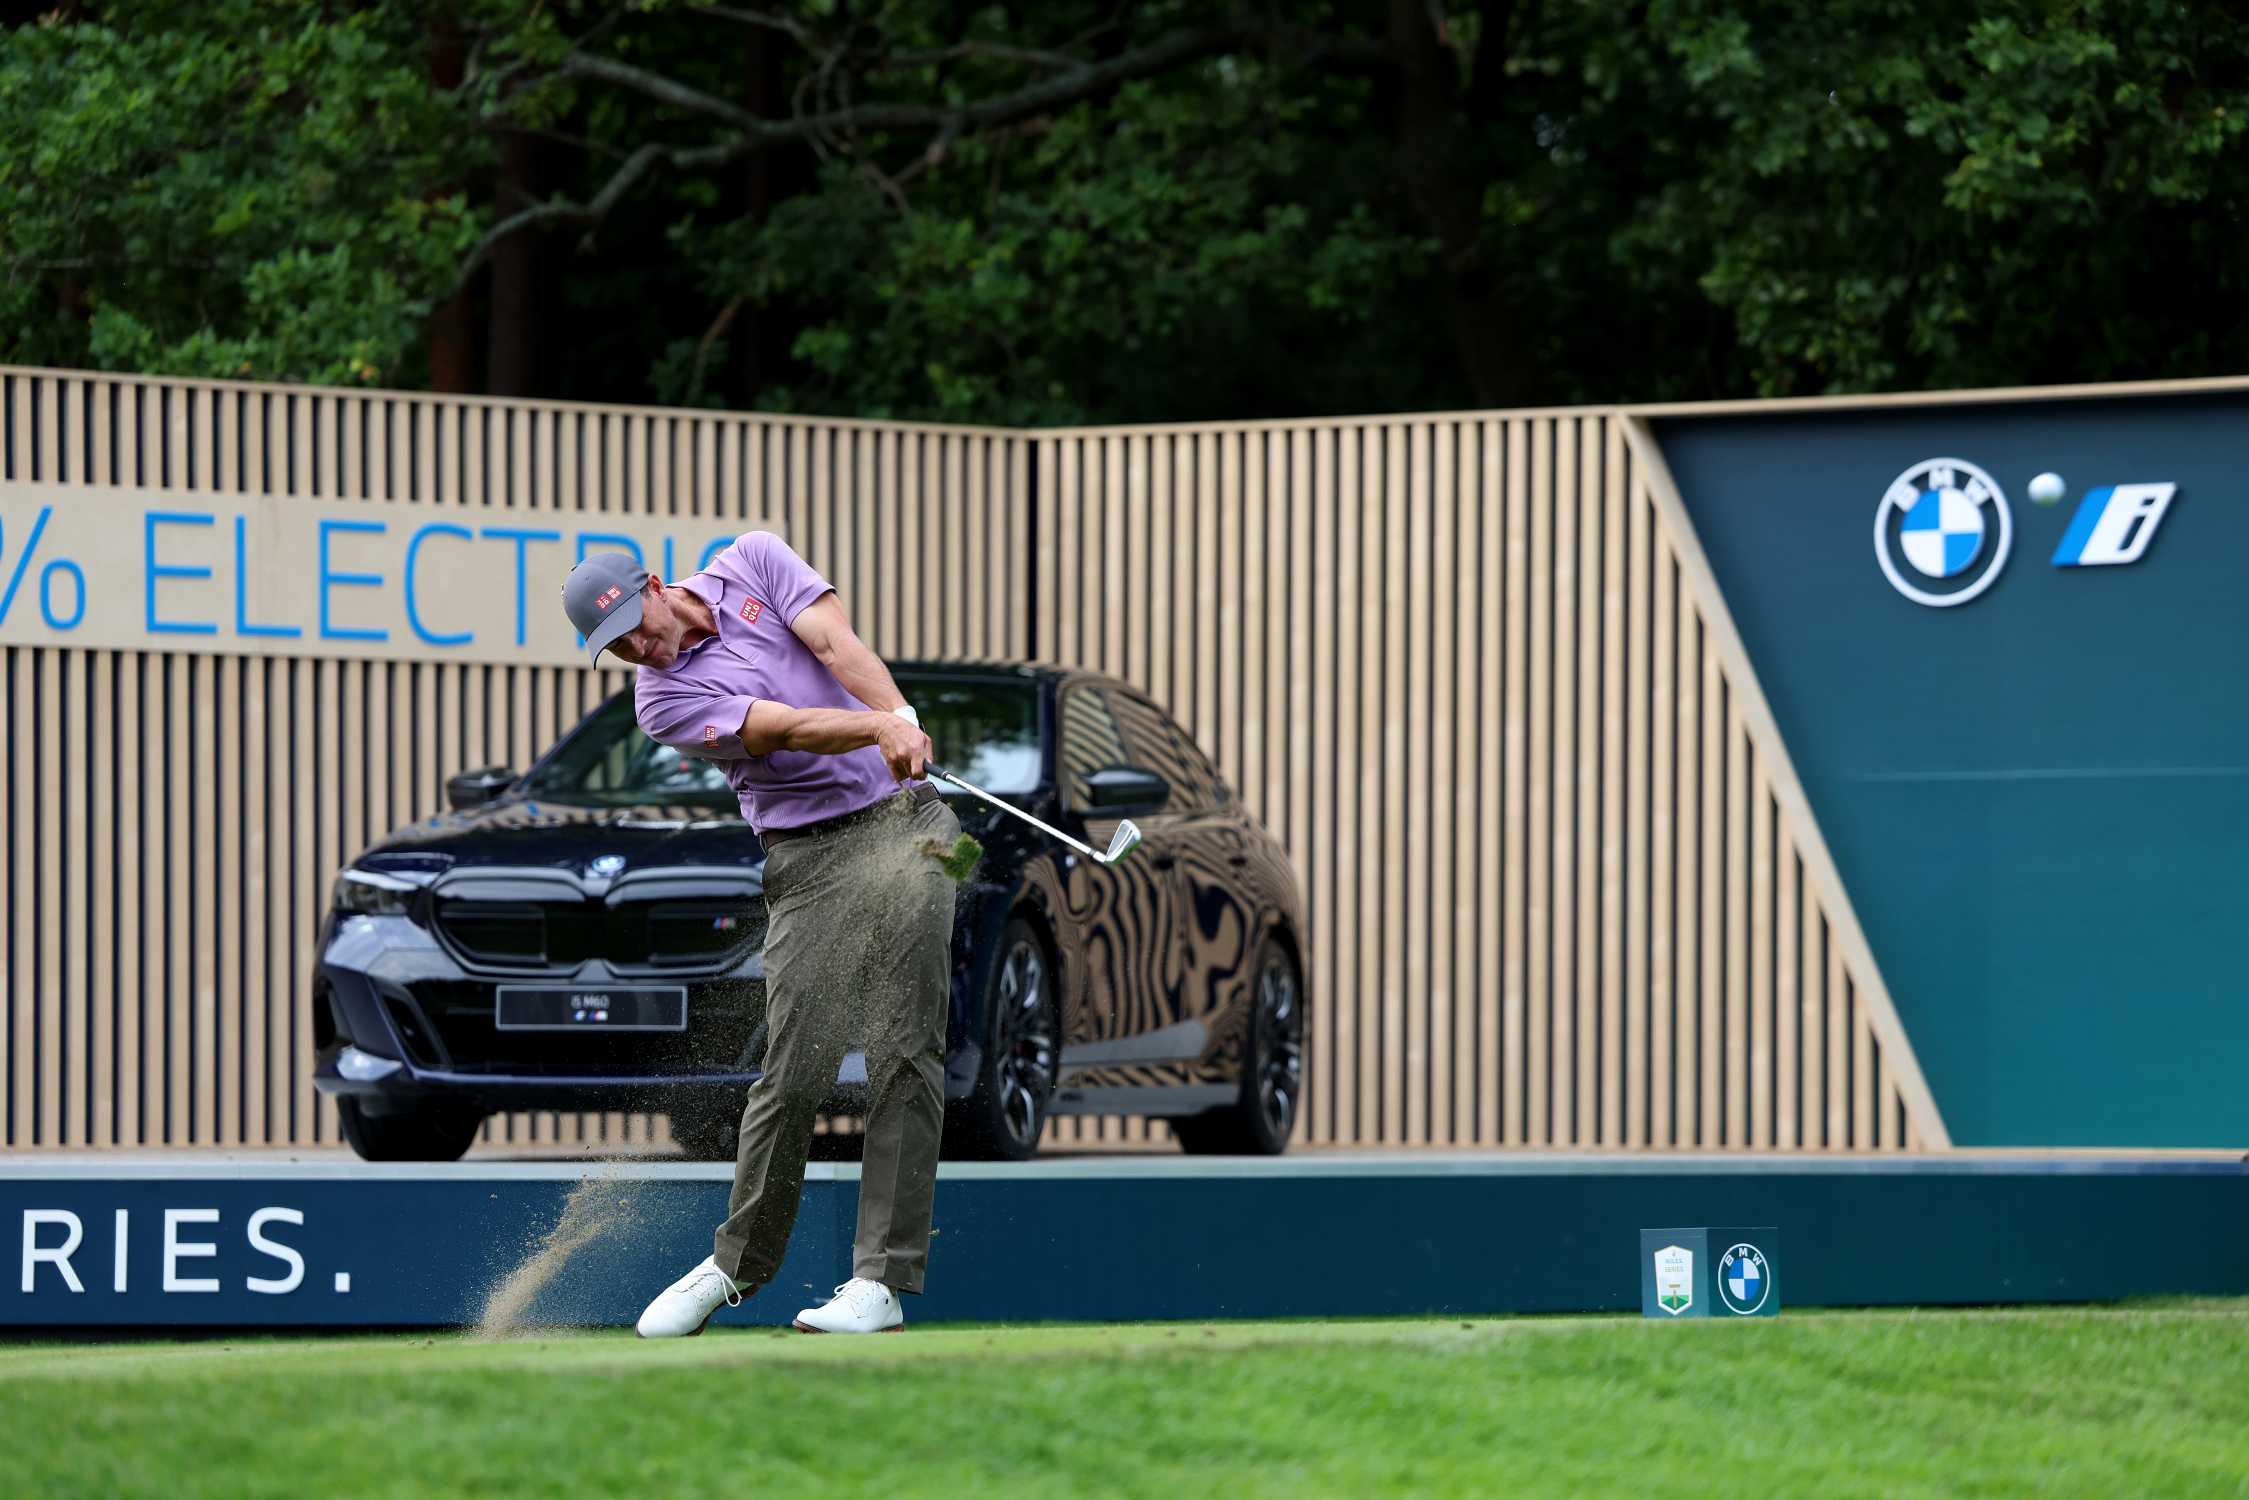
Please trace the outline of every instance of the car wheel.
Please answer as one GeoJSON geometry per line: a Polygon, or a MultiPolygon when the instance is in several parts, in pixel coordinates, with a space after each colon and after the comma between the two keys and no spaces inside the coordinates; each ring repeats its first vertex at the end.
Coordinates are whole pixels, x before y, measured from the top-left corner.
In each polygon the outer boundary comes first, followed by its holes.
{"type": "Polygon", "coordinates": [[[1304,1020],[1301,984],[1296,964],[1284,946],[1268,940],[1258,966],[1239,1099],[1220,1111],[1173,1121],[1173,1131],[1183,1150],[1192,1154],[1276,1155],[1285,1151],[1300,1109],[1304,1020]]]}
{"type": "Polygon", "coordinates": [[[1045,1125],[1057,1077],[1061,1030],[1054,970],[1047,949],[1034,925],[1018,916],[1007,923],[987,987],[989,1027],[974,1091],[950,1111],[945,1153],[956,1158],[1022,1160],[1034,1155],[1045,1125]]]}
{"type": "Polygon", "coordinates": [[[459,1160],[473,1142],[483,1123],[483,1113],[433,1106],[407,1113],[379,1114],[366,1112],[354,1098],[338,1100],[338,1112],[345,1139],[361,1159],[376,1162],[439,1162],[459,1160]]]}

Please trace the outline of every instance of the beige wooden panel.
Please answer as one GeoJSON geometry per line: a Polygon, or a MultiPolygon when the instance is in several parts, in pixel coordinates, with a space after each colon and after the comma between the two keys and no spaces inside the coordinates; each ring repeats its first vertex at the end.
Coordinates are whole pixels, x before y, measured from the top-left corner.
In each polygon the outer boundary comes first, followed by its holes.
{"type": "Polygon", "coordinates": [[[1555,500],[1553,424],[1541,420],[1530,424],[1531,452],[1527,503],[1530,513],[1529,673],[1527,763],[1527,843],[1517,868],[1527,870],[1526,940],[1527,944],[1525,1088],[1526,1114],[1524,1142],[1542,1146],[1555,1140],[1551,1097],[1554,1069],[1549,1035],[1553,1018],[1554,887],[1562,883],[1552,839],[1555,771],[1560,762],[1553,698],[1556,673],[1553,620],[1560,568],[1550,560],[1573,554],[1554,540],[1560,512],[1555,500]]]}
{"type": "Polygon", "coordinates": [[[1749,1144],[1748,1003],[1749,882],[1748,843],[1751,818],[1747,744],[1737,694],[1729,690],[1724,720],[1725,802],[1724,877],[1724,1111],[1723,1144],[1736,1148],[1749,1144]]]}
{"type": "Polygon", "coordinates": [[[1373,881],[1362,914],[1370,998],[1377,1009],[1371,1029],[1381,1037],[1372,1078],[1376,1133],[1367,1138],[1390,1144],[1404,1139],[1402,1085],[1405,999],[1402,960],[1405,874],[1401,784],[1406,734],[1404,694],[1405,597],[1405,450],[1402,431],[1388,423],[1367,426],[1361,450],[1363,496],[1369,510],[1367,540],[1374,560],[1367,571],[1381,608],[1368,610],[1363,636],[1375,682],[1362,696],[1365,762],[1375,773],[1361,786],[1363,846],[1379,853],[1380,880],[1373,881]]]}
{"type": "Polygon", "coordinates": [[[1535,530],[1530,423],[1513,419],[1505,428],[1505,708],[1502,733],[1505,785],[1503,820],[1505,843],[1499,881],[1503,903],[1502,1049],[1500,1075],[1503,1144],[1514,1145],[1532,1139],[1526,1127],[1528,1055],[1525,1031],[1531,988],[1543,978],[1526,965],[1539,939],[1526,936],[1532,901],[1526,882],[1539,878],[1529,867],[1528,849],[1538,847],[1530,832],[1534,815],[1528,734],[1531,620],[1537,616],[1530,597],[1545,571],[1528,566],[1535,530]]]}
{"type": "MultiPolygon", "coordinates": [[[[1272,757],[1287,809],[1283,832],[1303,884],[1315,888],[1334,871],[1324,854],[1315,861],[1311,833],[1316,802],[1323,816],[1331,816],[1333,776],[1319,789],[1312,783],[1316,740],[1321,764],[1332,765],[1335,748],[1332,719],[1316,719],[1314,677],[1325,683],[1336,672],[1331,618],[1318,622],[1328,628],[1329,651],[1318,651],[1314,614],[1313,556],[1316,536],[1332,536],[1332,521],[1322,520],[1323,500],[1308,484],[1313,468],[1310,434],[1301,431],[1268,437],[1271,461],[1284,463],[1291,503],[1285,591],[1287,615],[1273,613],[1272,650],[1286,651],[1289,664],[1284,692],[1276,670],[1274,733],[1286,736],[1287,758],[1272,757]],[[1307,640],[1316,642],[1313,652],[1301,649],[1307,640]],[[1317,736],[1307,728],[1315,722],[1322,727],[1317,736]]],[[[1314,972],[1311,992],[1319,1011],[1334,1017],[1344,1008],[1325,933],[1315,932],[1313,951],[1303,956],[1314,972]]],[[[1307,1079],[1334,1078],[1336,1059],[1331,1049],[1321,1062],[1325,1074],[1307,1074],[1307,1079]]],[[[1326,509],[1332,512],[1332,485],[1324,492],[1326,509]]],[[[1331,1083],[1326,1091],[1330,1098],[1342,1091],[1331,1083]]],[[[1271,491],[1277,504],[1281,488],[1277,482],[1271,491]]]]}
{"type": "Polygon", "coordinates": [[[1772,853],[1772,799],[1759,778],[1745,770],[1750,799],[1749,1013],[1747,1078],[1750,1095],[1750,1144],[1759,1147],[1772,1146],[1774,1125],[1772,1025],[1774,864],[1772,853]]]}
{"type": "MultiPolygon", "coordinates": [[[[1600,808],[1599,1001],[1600,1051],[1599,1142],[1610,1147],[1624,1143],[1625,954],[1624,905],[1628,832],[1625,809],[1626,689],[1627,668],[1625,586],[1626,537],[1624,449],[1621,434],[1614,423],[1603,423],[1592,435],[1602,439],[1602,524],[1600,808]]],[[[1644,722],[1638,695],[1631,699],[1631,724],[1644,722]]]]}
{"type": "MultiPolygon", "coordinates": [[[[146,974],[144,943],[148,938],[142,879],[149,830],[142,811],[143,785],[154,774],[148,740],[143,734],[143,657],[135,653],[120,653],[117,668],[118,713],[115,739],[120,765],[131,762],[126,774],[118,775],[116,814],[118,865],[113,888],[116,899],[116,1123],[112,1144],[139,1145],[145,1140],[146,1118],[143,1108],[147,1077],[145,1048],[146,974]]],[[[4,876],[7,861],[0,856],[0,876],[4,876]]]]}
{"type": "Polygon", "coordinates": [[[1554,589],[1553,618],[1552,920],[1551,935],[1552,988],[1548,999],[1552,1044],[1552,1141],[1567,1144],[1577,1140],[1578,965],[1583,949],[1578,913],[1579,818],[1584,762],[1577,747],[1581,730],[1591,728],[1580,715],[1580,590],[1586,586],[1580,537],[1584,516],[1579,480],[1577,420],[1563,417],[1553,424],[1554,589]]]}
{"type": "Polygon", "coordinates": [[[1777,908],[1774,919],[1774,1116],[1775,1144],[1787,1150],[1803,1146],[1799,1125],[1799,1058],[1798,1041],[1797,950],[1798,932],[1796,855],[1785,812],[1778,818],[1775,833],[1776,852],[1777,908]]]}
{"type": "Polygon", "coordinates": [[[1476,700],[1484,712],[1475,728],[1481,753],[1476,906],[1479,1023],[1477,1141],[1498,1144],[1512,1127],[1513,1111],[1505,1110],[1507,1087],[1502,1055],[1508,1030],[1509,995],[1520,995],[1511,967],[1503,973],[1499,943],[1513,907],[1501,884],[1501,820],[1512,799],[1512,778],[1505,773],[1507,734],[1495,730],[1488,717],[1503,703],[1501,620],[1510,595],[1503,592],[1502,541],[1511,532],[1500,422],[1488,420],[1478,424],[1481,484],[1476,507],[1479,518],[1480,681],[1476,700]]]}
{"type": "Polygon", "coordinates": [[[1724,1144],[1721,1060],[1725,1034],[1724,935],[1727,830],[1723,810],[1726,741],[1723,689],[1717,655],[1708,649],[1706,632],[1699,697],[1701,742],[1698,763],[1701,804],[1699,816],[1701,865],[1698,1014],[1701,1028],[1698,1049],[1698,1145],[1712,1147],[1724,1144]]]}
{"type": "Polygon", "coordinates": [[[1401,1078],[1397,1081],[1404,1112],[1401,1140],[1429,1141],[1432,1112],[1430,1058],[1436,1035],[1434,1009],[1445,997],[1432,986],[1429,855],[1444,855],[1444,834],[1430,823],[1427,773],[1429,745],[1443,742],[1445,726],[1432,699],[1432,623],[1429,616],[1433,565],[1430,426],[1416,422],[1393,436],[1404,438],[1407,484],[1391,498],[1405,503],[1406,542],[1399,602],[1406,615],[1402,718],[1395,720],[1404,813],[1400,839],[1411,853],[1401,860],[1400,878],[1405,887],[1403,926],[1388,928],[1403,954],[1402,1007],[1406,1016],[1401,1078]]]}
{"type": "MultiPolygon", "coordinates": [[[[1679,663],[1673,562],[1658,538],[1652,553],[1651,644],[1649,715],[1647,913],[1648,1129],[1644,1143],[1661,1149],[1674,1143],[1674,1086],[1677,1055],[1674,1028],[1677,989],[1673,970],[1678,892],[1673,884],[1675,839],[1679,825],[1674,813],[1677,764],[1674,760],[1679,663]]],[[[1635,496],[1635,520],[1650,519],[1647,506],[1635,496]]]]}
{"type": "MultiPolygon", "coordinates": [[[[88,1107],[84,1086],[89,1064],[89,999],[86,982],[87,916],[84,879],[90,848],[86,838],[87,792],[86,761],[82,751],[55,767],[62,797],[49,808],[59,808],[58,837],[67,884],[59,881],[53,889],[61,920],[61,957],[63,976],[60,1046],[62,1063],[59,1096],[63,1120],[58,1143],[87,1145],[88,1107]]],[[[87,712],[87,674],[91,652],[69,651],[60,653],[62,697],[60,724],[81,747],[90,728],[87,712]]]]}

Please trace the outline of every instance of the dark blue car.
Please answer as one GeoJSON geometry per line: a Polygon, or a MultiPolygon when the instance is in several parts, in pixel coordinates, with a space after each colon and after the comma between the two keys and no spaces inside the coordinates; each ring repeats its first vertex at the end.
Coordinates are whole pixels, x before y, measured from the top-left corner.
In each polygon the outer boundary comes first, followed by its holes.
{"type": "MultiPolygon", "coordinates": [[[[725,1159],[765,1046],[763,852],[716,768],[644,737],[624,691],[591,713],[526,773],[471,771],[448,784],[454,811],[392,833],[340,873],[317,964],[318,1086],[337,1100],[347,1140],[368,1160],[448,1160],[463,1154],[487,1114],[515,1109],[667,1112],[691,1154],[725,1159]]],[[[950,804],[987,854],[958,897],[946,1074],[948,1155],[1019,1158],[1033,1152],[1050,1113],[1166,1115],[1188,1151],[1274,1153],[1284,1150],[1298,1112],[1305,1005],[1302,909],[1288,860],[1179,727],[1133,688],[1091,673],[1015,666],[901,662],[893,671],[949,769],[1100,847],[1122,817],[1138,822],[1146,841],[1133,859],[1106,869],[963,793],[950,804]]],[[[848,1115],[866,1106],[863,1059],[854,1051],[842,1065],[829,1108],[848,1115]]]]}

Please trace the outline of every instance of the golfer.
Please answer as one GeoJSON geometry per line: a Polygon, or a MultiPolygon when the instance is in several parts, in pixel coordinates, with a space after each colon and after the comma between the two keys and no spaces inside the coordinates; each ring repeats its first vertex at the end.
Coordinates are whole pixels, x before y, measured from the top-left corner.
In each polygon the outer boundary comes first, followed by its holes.
{"type": "Polygon", "coordinates": [[[955,884],[925,849],[951,850],[961,827],[922,774],[932,746],[883,663],[857,636],[833,588],[776,534],[751,531],[682,583],[662,583],[626,554],[589,555],[566,578],[564,608],[597,660],[604,649],[637,667],[636,719],[653,740],[721,765],[766,849],[768,1048],[743,1112],[728,1218],[716,1229],[713,1254],[653,1299],[636,1326],[644,1338],[698,1334],[721,1303],[734,1305],[776,1274],[794,1222],[812,1126],[850,1044],[864,1045],[869,1096],[852,1278],[823,1306],[798,1312],[794,1327],[809,1332],[880,1332],[903,1328],[900,1294],[923,1289],[943,1115],[942,1084],[955,884]]]}

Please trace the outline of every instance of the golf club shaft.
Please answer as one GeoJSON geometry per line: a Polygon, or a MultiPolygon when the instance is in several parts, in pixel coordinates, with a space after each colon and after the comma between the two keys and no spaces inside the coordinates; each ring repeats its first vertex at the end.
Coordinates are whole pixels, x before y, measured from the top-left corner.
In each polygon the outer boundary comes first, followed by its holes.
{"type": "Polygon", "coordinates": [[[1098,861],[1103,857],[1088,845],[1037,818],[1008,802],[969,783],[952,773],[932,763],[925,763],[926,774],[946,780],[1003,811],[1037,828],[1060,841],[1098,861]]]}

